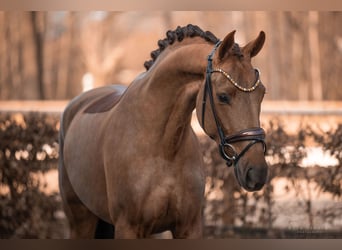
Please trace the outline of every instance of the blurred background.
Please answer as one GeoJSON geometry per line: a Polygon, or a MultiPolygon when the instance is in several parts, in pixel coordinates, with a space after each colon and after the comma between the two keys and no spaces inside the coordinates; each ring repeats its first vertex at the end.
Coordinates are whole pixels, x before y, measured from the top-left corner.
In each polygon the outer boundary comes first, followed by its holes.
{"type": "Polygon", "coordinates": [[[257,36],[260,30],[265,30],[267,37],[265,47],[254,63],[261,69],[263,80],[269,89],[265,100],[338,100],[342,95],[342,90],[339,86],[341,71],[342,31],[339,27],[342,21],[341,12],[237,12],[140,12],[0,12],[0,99],[7,99],[68,99],[81,92],[83,80],[92,82],[96,86],[119,82],[128,85],[138,73],[144,70],[142,63],[150,57],[150,52],[156,48],[158,40],[164,38],[167,30],[192,23],[212,32],[221,39],[230,31],[237,30],[237,42],[242,45],[257,36]]]}
{"type": "Polygon", "coordinates": [[[262,107],[261,121],[267,132],[267,159],[270,166],[269,183],[261,192],[247,193],[239,189],[232,173],[218,155],[217,148],[203,133],[194,119],[193,126],[199,137],[206,165],[207,179],[205,214],[205,238],[342,238],[342,205],[341,201],[342,167],[342,91],[340,87],[342,75],[342,12],[228,11],[191,11],[107,12],[103,11],[81,12],[56,11],[46,12],[27,12],[11,11],[0,14],[0,238],[64,238],[68,230],[58,191],[57,172],[59,115],[69,100],[87,89],[117,83],[128,85],[140,72],[145,71],[143,63],[150,58],[150,52],[157,48],[157,41],[164,38],[166,31],[192,23],[222,38],[232,30],[237,30],[236,40],[241,46],[255,38],[261,30],[266,31],[266,42],[263,49],[253,61],[253,65],[260,69],[262,82],[268,87],[262,107]]]}

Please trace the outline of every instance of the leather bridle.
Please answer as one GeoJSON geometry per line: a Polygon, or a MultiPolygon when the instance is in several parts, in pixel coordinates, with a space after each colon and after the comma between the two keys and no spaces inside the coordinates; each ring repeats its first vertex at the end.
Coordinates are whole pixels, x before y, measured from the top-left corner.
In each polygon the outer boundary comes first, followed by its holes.
{"type": "Polygon", "coordinates": [[[219,72],[225,75],[230,82],[237,88],[241,91],[246,92],[253,92],[260,83],[259,71],[255,68],[257,79],[253,86],[250,88],[245,88],[241,86],[230,77],[226,72],[221,69],[213,69],[212,64],[212,58],[221,41],[219,41],[215,46],[211,53],[208,56],[208,62],[206,72],[206,76],[203,96],[202,109],[202,127],[205,131],[205,124],[204,124],[206,100],[208,94],[212,111],[217,129],[220,140],[219,147],[219,151],[221,156],[226,162],[228,166],[236,165],[239,160],[254,144],[258,143],[262,143],[264,148],[264,153],[266,152],[265,133],[263,129],[259,127],[255,127],[242,130],[230,136],[226,136],[219,121],[215,107],[214,102],[211,79],[211,74],[214,72],[219,72]],[[241,142],[244,141],[251,141],[239,154],[236,150],[232,144],[237,142],[241,142]]]}

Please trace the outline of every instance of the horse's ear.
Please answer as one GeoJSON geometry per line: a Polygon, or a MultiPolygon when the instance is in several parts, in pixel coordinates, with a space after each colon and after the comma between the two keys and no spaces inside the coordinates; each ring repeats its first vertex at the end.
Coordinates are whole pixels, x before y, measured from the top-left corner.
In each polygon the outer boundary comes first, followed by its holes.
{"type": "Polygon", "coordinates": [[[224,39],[220,46],[219,47],[218,56],[219,54],[219,59],[222,60],[225,56],[229,54],[229,50],[231,49],[235,42],[234,37],[236,31],[235,30],[231,32],[224,38],[224,39]]]}
{"type": "Polygon", "coordinates": [[[244,46],[242,50],[245,55],[249,55],[251,58],[255,56],[259,53],[263,46],[265,41],[265,32],[263,31],[261,31],[256,39],[250,42],[245,46],[244,46]]]}

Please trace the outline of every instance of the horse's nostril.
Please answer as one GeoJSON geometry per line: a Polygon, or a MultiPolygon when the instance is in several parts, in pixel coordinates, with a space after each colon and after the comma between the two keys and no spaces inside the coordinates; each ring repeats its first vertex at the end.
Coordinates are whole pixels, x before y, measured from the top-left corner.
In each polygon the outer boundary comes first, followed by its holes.
{"type": "Polygon", "coordinates": [[[250,168],[247,172],[246,179],[246,185],[249,187],[247,188],[254,189],[253,173],[253,169],[250,168]]]}
{"type": "Polygon", "coordinates": [[[265,183],[264,178],[262,178],[258,172],[251,168],[247,171],[246,180],[246,184],[248,188],[254,191],[259,190],[263,187],[264,183],[265,183]]]}
{"type": "Polygon", "coordinates": [[[255,183],[254,190],[259,190],[265,185],[263,183],[255,183]]]}

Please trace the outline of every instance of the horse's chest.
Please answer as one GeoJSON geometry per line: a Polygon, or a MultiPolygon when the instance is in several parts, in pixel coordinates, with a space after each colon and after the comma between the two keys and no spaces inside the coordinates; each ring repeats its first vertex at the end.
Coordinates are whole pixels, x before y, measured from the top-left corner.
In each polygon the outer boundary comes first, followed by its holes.
{"type": "Polygon", "coordinates": [[[154,186],[151,191],[144,200],[144,210],[143,208],[144,219],[146,223],[154,226],[154,231],[172,226],[190,219],[194,216],[201,207],[204,193],[204,184],[200,176],[193,175],[189,178],[170,178],[160,182],[161,184],[154,186]]]}
{"type": "Polygon", "coordinates": [[[155,158],[151,159],[146,158],[136,162],[133,169],[128,164],[127,168],[121,168],[120,172],[114,172],[112,176],[118,173],[120,173],[120,178],[116,177],[112,182],[114,186],[108,191],[116,191],[108,195],[112,198],[111,206],[112,204],[113,219],[124,216],[128,220],[131,225],[136,225],[144,231],[144,234],[153,233],[171,229],[178,224],[183,223],[187,224],[186,221],[193,221],[195,216],[202,207],[204,196],[204,175],[200,164],[193,164],[185,166],[182,164],[171,164],[162,159],[155,158]]]}

